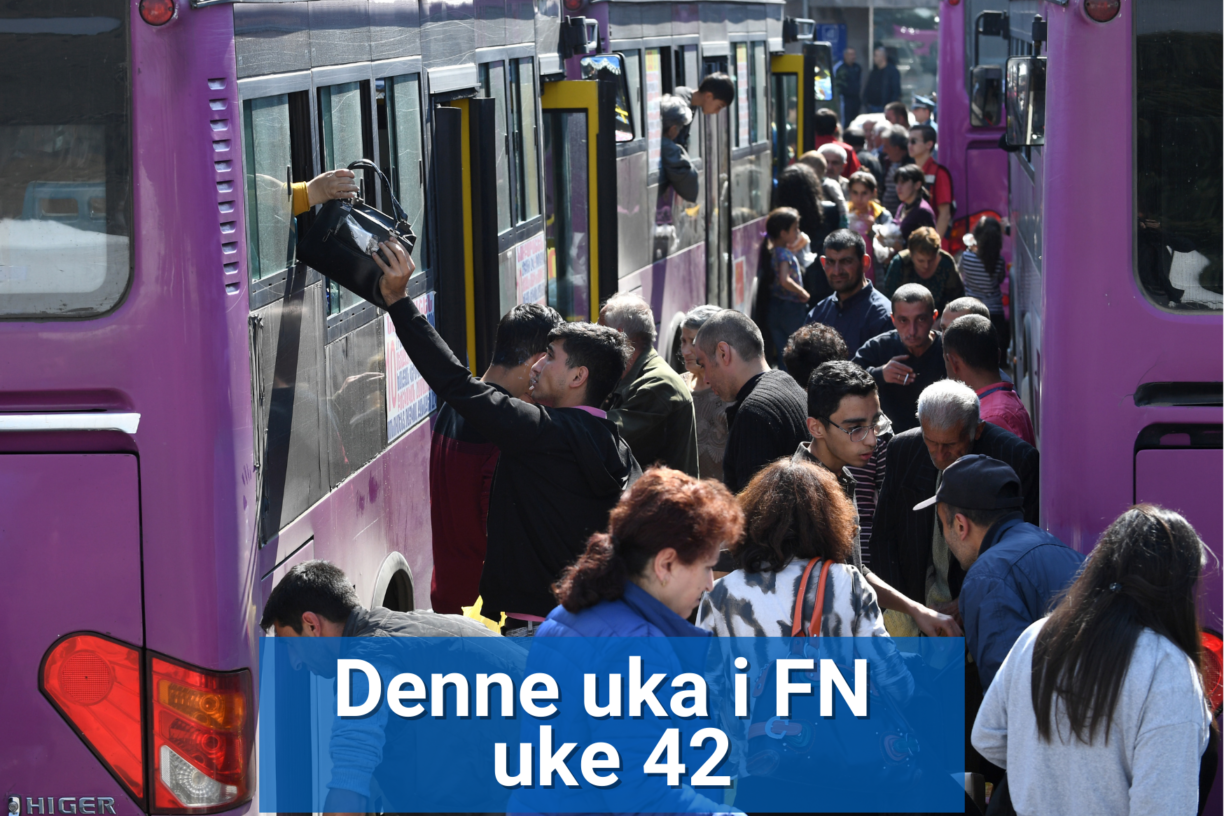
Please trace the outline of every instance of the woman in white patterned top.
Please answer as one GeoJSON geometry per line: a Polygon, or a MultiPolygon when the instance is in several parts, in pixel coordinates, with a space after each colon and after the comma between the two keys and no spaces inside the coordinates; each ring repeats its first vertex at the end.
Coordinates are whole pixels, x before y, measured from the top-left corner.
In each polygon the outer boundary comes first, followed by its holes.
{"type": "Polygon", "coordinates": [[[821,561],[831,561],[820,618],[822,637],[879,637],[882,660],[876,678],[898,698],[909,698],[914,683],[888,636],[874,590],[855,567],[847,563],[855,537],[855,513],[832,472],[808,463],[783,459],[771,464],[756,475],[738,498],[745,515],[745,536],[732,551],[738,569],[718,580],[699,606],[697,625],[723,637],[790,637],[799,588],[806,565],[814,558],[818,562],[806,587],[802,610],[804,627],[813,619],[821,561]]]}
{"type": "MultiPolygon", "coordinates": [[[[828,637],[873,636],[888,637],[874,591],[857,569],[847,563],[855,535],[855,511],[832,473],[811,464],[779,460],[757,474],[738,498],[746,516],[745,537],[733,550],[737,570],[718,580],[699,606],[697,624],[721,636],[790,637],[797,592],[805,568],[811,559],[831,561],[821,619],[821,635],[828,637]]],[[[804,602],[804,623],[811,620],[818,584],[814,576],[807,584],[804,602]]]]}
{"type": "MultiPolygon", "coordinates": [[[[805,590],[801,612],[804,631],[813,619],[823,561],[830,561],[820,618],[820,636],[868,638],[855,647],[856,656],[870,659],[874,682],[897,701],[904,703],[914,694],[914,680],[886,630],[874,590],[856,568],[846,563],[853,545],[856,527],[853,509],[832,471],[812,464],[781,459],[761,470],[738,497],[745,516],[744,536],[732,551],[738,569],[717,580],[698,606],[697,625],[721,637],[757,637],[768,658],[784,656],[775,650],[788,649],[797,597],[807,563],[816,560],[805,590]]],[[[724,724],[746,744],[748,720],[741,718],[724,724]]],[[[735,758],[743,770],[746,757],[737,754],[735,758]]],[[[723,686],[730,682],[723,677],[714,685],[723,686]]],[[[845,648],[846,640],[832,646],[845,648]]],[[[766,661],[754,661],[754,665],[766,665],[766,661]]]]}

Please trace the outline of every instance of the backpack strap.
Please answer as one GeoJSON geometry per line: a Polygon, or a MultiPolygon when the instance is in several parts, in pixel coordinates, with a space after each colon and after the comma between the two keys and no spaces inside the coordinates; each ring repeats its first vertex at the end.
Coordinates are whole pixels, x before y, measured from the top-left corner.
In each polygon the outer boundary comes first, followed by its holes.
{"type": "Polygon", "coordinates": [[[826,559],[811,559],[806,567],[802,577],[796,599],[796,603],[792,621],[792,637],[798,637],[803,631],[803,603],[806,593],[806,589],[809,577],[818,560],[822,563],[818,581],[816,598],[812,620],[808,628],[808,637],[819,637],[823,612],[825,589],[831,562],[826,559]]]}

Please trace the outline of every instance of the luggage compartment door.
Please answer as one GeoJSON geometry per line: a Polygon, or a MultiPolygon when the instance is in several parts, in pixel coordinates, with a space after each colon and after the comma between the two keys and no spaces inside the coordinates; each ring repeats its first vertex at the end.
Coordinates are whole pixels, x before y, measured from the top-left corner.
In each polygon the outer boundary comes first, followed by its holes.
{"type": "MultiPolygon", "coordinates": [[[[1222,453],[1219,448],[1171,448],[1145,449],[1135,453],[1135,501],[1155,504],[1180,513],[1189,521],[1214,556],[1209,556],[1198,585],[1200,624],[1220,633],[1222,627],[1221,567],[1220,561],[1224,539],[1221,516],[1221,497],[1224,493],[1224,480],[1221,475],[1222,453]]],[[[1170,433],[1162,438],[1176,443],[1182,434],[1170,433]]]]}
{"type": "MultiPolygon", "coordinates": [[[[0,551],[3,555],[5,583],[0,596],[0,643],[4,643],[0,680],[0,723],[4,723],[4,761],[0,763],[0,789],[20,798],[25,813],[27,796],[35,803],[48,796],[113,797],[116,813],[133,812],[135,804],[40,691],[39,678],[43,656],[62,635],[85,630],[109,636],[138,648],[143,647],[141,551],[138,457],[127,454],[0,454],[0,551]]],[[[82,686],[79,678],[65,685],[87,695],[100,693],[96,685],[82,686]]],[[[191,575],[155,576],[163,582],[192,581],[191,575]]]]}

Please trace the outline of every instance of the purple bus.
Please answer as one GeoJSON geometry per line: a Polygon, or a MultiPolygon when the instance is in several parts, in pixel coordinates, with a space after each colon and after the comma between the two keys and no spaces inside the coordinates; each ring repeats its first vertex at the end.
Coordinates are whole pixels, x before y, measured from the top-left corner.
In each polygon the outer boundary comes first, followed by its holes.
{"type": "MultiPolygon", "coordinates": [[[[312,557],[332,560],[352,578],[363,604],[404,610],[428,606],[431,573],[428,468],[433,398],[390,331],[385,316],[294,260],[293,231],[310,229],[312,214],[294,218],[289,185],[365,157],[383,169],[420,235],[411,294],[461,356],[480,366],[490,325],[483,316],[546,294],[539,99],[542,79],[562,77],[559,2],[529,3],[506,15],[505,3],[223,2],[212,0],[15,0],[0,9],[0,78],[9,92],[0,119],[0,341],[5,357],[0,398],[0,534],[6,558],[4,669],[0,674],[0,778],[10,815],[254,812],[257,620],[270,587],[291,565],[312,557]]],[[[388,209],[374,173],[362,173],[366,199],[388,209]]]]}
{"type": "Polygon", "coordinates": [[[1212,553],[1199,588],[1202,627],[1215,633],[1213,662],[1218,672],[1221,617],[1222,320],[1221,237],[1221,6],[1211,0],[1135,0],[1119,3],[1025,1],[1008,3],[1010,43],[1006,88],[1012,238],[1013,330],[1017,386],[1033,417],[1042,456],[1042,524],[1081,552],[1090,550],[1104,527],[1133,502],[1150,502],[1180,511],[1193,524],[1212,553]]]}
{"type": "MultiPolygon", "coordinates": [[[[999,139],[1003,132],[1002,101],[1002,80],[1007,54],[1006,39],[976,33],[980,24],[1009,6],[1008,0],[942,0],[939,11],[938,86],[938,161],[948,168],[953,180],[955,207],[950,235],[951,251],[955,253],[965,249],[964,239],[984,214],[1003,219],[1008,213],[1008,161],[1006,152],[999,148],[999,139]]],[[[1011,258],[1010,241],[1005,239],[1004,257],[1011,258]]]]}

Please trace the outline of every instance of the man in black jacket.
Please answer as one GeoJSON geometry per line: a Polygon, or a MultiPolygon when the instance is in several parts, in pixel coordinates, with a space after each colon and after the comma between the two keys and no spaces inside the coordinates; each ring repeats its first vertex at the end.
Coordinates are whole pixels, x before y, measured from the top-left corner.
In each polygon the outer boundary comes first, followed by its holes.
{"type": "MultiPolygon", "coordinates": [[[[1039,520],[1039,457],[1036,449],[1007,430],[980,421],[978,398],[970,388],[956,381],[945,380],[928,387],[917,403],[921,426],[897,435],[889,442],[884,480],[875,514],[870,547],[874,568],[886,582],[912,599],[946,614],[959,615],[956,601],[965,574],[939,534],[934,507],[913,511],[914,506],[935,494],[944,469],[967,454],[982,454],[1006,463],[1020,476],[1025,521],[1036,525],[1039,520]]],[[[917,635],[910,622],[886,611],[886,621],[894,635],[917,635]]]]}
{"type": "Polygon", "coordinates": [[[934,329],[939,312],[934,308],[934,296],[925,286],[915,283],[899,286],[891,296],[892,322],[895,328],[865,342],[855,353],[853,361],[865,369],[878,382],[882,410],[899,433],[917,426],[916,409],[921,391],[946,377],[941,334],[934,329]]]}
{"type": "Polygon", "coordinates": [[[740,492],[760,469],[778,458],[792,456],[800,443],[808,441],[806,393],[787,372],[771,370],[765,359],[762,335],[754,322],[738,311],[726,309],[717,313],[704,324],[694,339],[694,356],[715,394],[725,402],[735,402],[727,411],[729,434],[724,457],[724,482],[732,492],[740,492]]]}
{"type": "Polygon", "coordinates": [[[899,70],[894,63],[885,47],[877,46],[873,53],[874,66],[869,74],[863,98],[869,112],[882,112],[887,104],[901,99],[901,82],[899,70]]]}
{"type": "Polygon", "coordinates": [[[551,586],[584,549],[590,536],[606,527],[609,511],[642,471],[615,425],[600,408],[620,379],[631,350],[623,335],[612,328],[582,323],[563,324],[549,334],[548,352],[531,371],[531,393],[536,405],[515,399],[472,376],[405,294],[414,263],[400,245],[392,241],[373,256],[384,274],[379,284],[400,341],[428,385],[470,425],[502,450],[489,505],[487,551],[480,584],[484,615],[496,620],[504,611],[509,619],[505,632],[531,631],[556,605],[551,586]]]}

